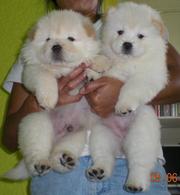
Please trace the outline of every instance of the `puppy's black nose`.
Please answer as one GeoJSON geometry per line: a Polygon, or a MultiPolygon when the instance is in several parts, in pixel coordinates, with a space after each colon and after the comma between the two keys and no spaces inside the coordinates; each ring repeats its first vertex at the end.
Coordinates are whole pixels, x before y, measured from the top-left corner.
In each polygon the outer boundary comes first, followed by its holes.
{"type": "Polygon", "coordinates": [[[57,54],[61,52],[62,48],[61,45],[57,44],[55,45],[53,45],[52,48],[53,53],[57,54]]]}
{"type": "Polygon", "coordinates": [[[133,46],[132,43],[128,42],[124,42],[123,45],[123,50],[125,54],[129,54],[131,51],[133,46]]]}

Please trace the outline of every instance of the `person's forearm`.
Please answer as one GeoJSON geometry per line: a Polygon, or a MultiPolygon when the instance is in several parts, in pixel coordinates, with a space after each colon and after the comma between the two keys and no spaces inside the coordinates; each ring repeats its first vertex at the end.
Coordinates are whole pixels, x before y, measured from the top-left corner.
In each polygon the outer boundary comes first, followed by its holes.
{"type": "Polygon", "coordinates": [[[22,111],[18,111],[18,112],[12,114],[8,116],[5,122],[4,128],[3,141],[2,139],[4,146],[5,144],[5,146],[9,151],[14,152],[18,149],[18,127],[20,122],[23,117],[27,115],[28,114],[24,112],[24,114],[22,111]]]}
{"type": "Polygon", "coordinates": [[[173,46],[169,44],[169,46],[167,56],[167,61],[169,73],[169,80],[168,84],[164,90],[163,90],[153,99],[151,103],[154,105],[161,104],[170,104],[180,102],[180,56],[173,46]]]}
{"type": "Polygon", "coordinates": [[[9,151],[14,152],[17,150],[18,146],[18,128],[22,118],[31,113],[40,111],[40,108],[34,96],[32,95],[27,96],[27,97],[22,105],[17,112],[11,113],[6,116],[6,120],[4,126],[4,130],[2,138],[2,141],[4,145],[9,151]]]}

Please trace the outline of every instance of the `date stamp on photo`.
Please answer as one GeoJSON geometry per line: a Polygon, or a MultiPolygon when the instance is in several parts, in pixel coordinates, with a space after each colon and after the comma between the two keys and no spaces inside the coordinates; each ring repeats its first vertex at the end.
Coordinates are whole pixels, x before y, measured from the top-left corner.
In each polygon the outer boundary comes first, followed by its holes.
{"type": "MultiPolygon", "coordinates": [[[[176,183],[180,182],[180,178],[177,173],[167,173],[167,177],[166,175],[167,181],[169,183],[176,183]]],[[[156,172],[152,172],[150,176],[151,183],[152,182],[160,182],[161,181],[161,177],[160,173],[156,172]]]]}

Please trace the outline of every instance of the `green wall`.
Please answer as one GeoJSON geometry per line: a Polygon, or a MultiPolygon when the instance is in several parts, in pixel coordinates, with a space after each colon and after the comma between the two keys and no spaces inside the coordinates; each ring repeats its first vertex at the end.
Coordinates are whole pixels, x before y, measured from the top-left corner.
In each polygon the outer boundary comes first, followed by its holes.
{"type": "MultiPolygon", "coordinates": [[[[28,29],[35,23],[38,18],[46,13],[46,7],[45,0],[14,0],[8,1],[0,0],[0,83],[1,85],[12,65],[15,61],[22,44],[23,40],[28,29]]],[[[170,33],[170,41],[180,52],[180,0],[136,0],[136,2],[145,2],[162,11],[162,14],[170,33]]],[[[0,181],[0,195],[27,195],[27,190],[28,182],[8,182],[0,181]]],[[[17,157],[17,153],[11,155],[6,152],[2,146],[0,149],[0,175],[6,171],[14,166],[18,161],[17,157]]],[[[3,123],[3,119],[8,98],[8,94],[1,89],[0,90],[0,127],[3,123]]],[[[106,10],[109,4],[109,3],[114,4],[118,1],[116,0],[105,0],[104,5],[104,9],[106,10]]],[[[0,135],[2,131],[1,129],[0,135]]]]}
{"type": "MultiPolygon", "coordinates": [[[[36,22],[36,20],[46,12],[45,0],[14,0],[8,1],[0,0],[0,83],[1,85],[12,65],[15,61],[24,38],[26,33],[30,26],[36,22]]],[[[5,182],[0,181],[0,195],[10,195],[8,194],[17,195],[23,195],[27,194],[27,182],[15,182],[11,183],[5,182]]],[[[9,154],[2,148],[0,148],[0,175],[6,171],[14,166],[17,161],[17,154],[9,154]]],[[[0,90],[0,126],[2,126],[3,118],[8,98],[8,94],[1,89],[0,90]]],[[[2,134],[2,129],[1,132],[2,134]]]]}

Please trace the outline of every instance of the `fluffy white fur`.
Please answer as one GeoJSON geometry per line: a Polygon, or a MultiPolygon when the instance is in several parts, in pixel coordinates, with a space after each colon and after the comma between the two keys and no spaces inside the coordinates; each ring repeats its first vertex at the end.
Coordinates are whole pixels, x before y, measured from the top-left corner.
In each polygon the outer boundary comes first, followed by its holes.
{"type": "MultiPolygon", "coordinates": [[[[113,66],[105,75],[119,79],[125,83],[121,90],[117,104],[115,109],[117,114],[104,120],[92,113],[84,99],[77,103],[61,107],[53,110],[39,113],[34,113],[24,118],[20,125],[19,144],[27,166],[28,171],[32,175],[41,175],[46,173],[50,167],[60,172],[69,171],[75,166],[83,148],[87,140],[87,133],[84,129],[92,129],[89,141],[90,152],[94,163],[86,172],[87,177],[91,180],[100,180],[105,179],[111,175],[113,169],[115,158],[122,146],[127,156],[129,164],[129,173],[126,185],[128,191],[143,191],[148,189],[150,182],[150,173],[156,162],[159,153],[160,143],[160,125],[152,106],[145,105],[154,98],[160,90],[164,88],[167,82],[167,72],[165,56],[166,50],[166,42],[164,39],[164,26],[158,13],[151,8],[145,5],[139,5],[132,3],[124,3],[110,10],[106,18],[102,33],[103,37],[103,54],[109,58],[113,66]],[[128,131],[123,140],[116,136],[113,131],[107,124],[116,117],[121,124],[126,116],[121,117],[117,115],[128,115],[127,120],[131,119],[126,125],[128,131]],[[72,127],[76,132],[69,133],[61,138],[61,134],[56,132],[57,127],[61,129],[68,127],[72,127]],[[124,41],[129,43],[123,46],[124,41]],[[59,122],[55,119],[60,119],[59,122]]],[[[37,73],[36,66],[29,66],[29,64],[41,64],[51,59],[51,55],[47,52],[41,54],[36,56],[39,51],[45,51],[40,48],[33,54],[33,50],[39,47],[33,45],[32,50],[26,49],[29,56],[28,66],[25,68],[31,67],[29,73],[23,78],[30,77],[25,84],[28,89],[35,92],[38,100],[42,106],[50,108],[54,106],[57,100],[57,96],[55,96],[57,89],[56,79],[49,76],[52,70],[60,66],[53,66],[54,61],[49,63],[47,71],[42,71],[45,66],[39,66],[41,71],[37,73]],[[42,57],[36,61],[37,56],[44,56],[42,57]],[[42,91],[39,97],[39,91],[42,91]]],[[[68,16],[68,22],[64,17],[59,26],[62,26],[63,39],[63,44],[69,41],[64,39],[67,35],[66,27],[70,24],[71,27],[75,26],[75,34],[89,39],[84,39],[86,46],[78,45],[81,49],[71,55],[66,62],[72,62],[75,54],[80,52],[80,56],[76,62],[77,65],[82,61],[91,59],[97,54],[97,50],[90,38],[89,38],[78,29],[79,17],[81,22],[83,17],[72,13],[73,17],[68,16]],[[91,48],[90,52],[83,57],[82,52],[86,52],[86,48],[91,48]],[[87,45],[90,39],[90,46],[87,45]]],[[[53,20],[54,27],[46,28],[53,14],[39,22],[38,29],[45,26],[42,30],[42,35],[45,31],[46,36],[42,36],[40,40],[35,38],[30,45],[43,42],[49,36],[46,31],[50,28],[53,35],[61,35],[61,30],[56,31],[57,26],[53,20]]],[[[55,40],[59,42],[59,38],[56,37],[55,40]]],[[[37,36],[40,34],[37,30],[37,36]]],[[[61,69],[59,74],[57,77],[61,74],[61,69]]]]}
{"type": "Polygon", "coordinates": [[[98,54],[99,50],[99,43],[95,39],[94,35],[95,35],[93,27],[90,21],[86,18],[79,14],[72,11],[53,11],[53,12],[42,18],[38,23],[31,33],[31,38],[27,40],[22,52],[26,63],[23,74],[23,82],[27,89],[34,93],[42,107],[49,108],[54,108],[57,102],[58,96],[58,92],[56,78],[66,75],[72,71],[76,67],[81,63],[88,61],[93,58],[98,54]],[[53,53],[53,47],[55,48],[53,53]]]}
{"type": "MultiPolygon", "coordinates": [[[[29,175],[42,175],[46,173],[52,168],[58,171],[62,172],[70,170],[74,167],[83,149],[86,139],[87,133],[85,129],[94,127],[99,119],[95,114],[91,113],[87,103],[84,101],[55,109],[50,111],[56,105],[58,98],[58,93],[57,78],[64,76],[71,72],[83,62],[88,62],[94,65],[86,71],[89,79],[94,79],[100,76],[99,72],[105,71],[109,66],[106,62],[106,58],[102,56],[98,55],[100,48],[95,36],[95,31],[92,24],[89,19],[75,12],[65,10],[63,11],[54,11],[41,19],[31,32],[29,38],[26,42],[22,52],[25,63],[23,74],[23,83],[28,90],[34,93],[40,105],[48,111],[30,114],[21,121],[19,128],[19,135],[18,139],[20,151],[22,152],[24,159],[16,168],[7,173],[4,177],[14,179],[23,179],[29,175]],[[61,130],[71,128],[71,127],[78,131],[75,133],[70,133],[62,139],[61,130]],[[77,121],[72,118],[78,116],[78,125],[76,125],[77,121]],[[63,129],[57,130],[60,126],[63,129]]],[[[78,93],[74,89],[72,93],[78,93]]]]}
{"type": "Polygon", "coordinates": [[[123,142],[123,147],[128,159],[129,167],[129,173],[125,188],[129,191],[136,191],[147,190],[150,184],[150,173],[155,164],[158,155],[160,144],[160,125],[156,115],[151,107],[152,106],[145,105],[153,99],[166,85],[168,80],[166,62],[166,30],[158,12],[146,5],[131,3],[120,4],[117,8],[110,9],[107,17],[106,18],[102,34],[103,44],[103,53],[111,59],[113,66],[105,75],[119,79],[124,82],[115,109],[116,114],[125,115],[132,113],[135,117],[131,123],[127,134],[123,142]]]}

